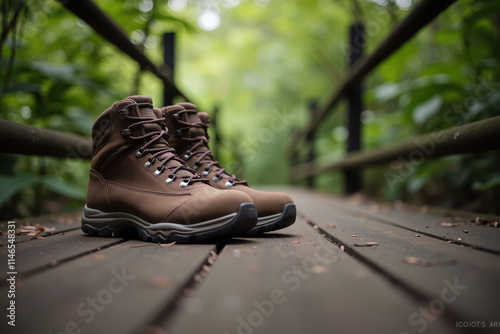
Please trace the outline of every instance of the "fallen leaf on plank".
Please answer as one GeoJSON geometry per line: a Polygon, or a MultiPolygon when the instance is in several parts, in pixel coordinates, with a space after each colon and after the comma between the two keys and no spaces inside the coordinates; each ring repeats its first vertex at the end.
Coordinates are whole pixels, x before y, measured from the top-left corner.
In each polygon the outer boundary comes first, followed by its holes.
{"type": "Polygon", "coordinates": [[[366,247],[377,246],[380,244],[376,242],[367,242],[365,243],[355,243],[354,245],[358,247],[366,247]]]}
{"type": "Polygon", "coordinates": [[[457,263],[457,261],[455,260],[449,260],[439,261],[435,259],[426,259],[415,257],[405,257],[403,261],[403,263],[409,264],[413,264],[421,266],[428,266],[426,267],[435,266],[444,266],[453,265],[457,263]]]}
{"type": "Polygon", "coordinates": [[[39,230],[41,232],[51,232],[55,230],[55,227],[49,228],[45,226],[40,224],[36,224],[35,226],[37,230],[39,230]]]}
{"type": "Polygon", "coordinates": [[[37,230],[35,226],[31,226],[27,225],[29,226],[23,226],[18,230],[20,234],[23,234],[35,232],[36,234],[36,230],[37,230]]]}
{"type": "Polygon", "coordinates": [[[162,247],[168,247],[173,245],[177,242],[173,241],[175,242],[164,244],[163,244],[159,242],[157,243],[162,247]]]}

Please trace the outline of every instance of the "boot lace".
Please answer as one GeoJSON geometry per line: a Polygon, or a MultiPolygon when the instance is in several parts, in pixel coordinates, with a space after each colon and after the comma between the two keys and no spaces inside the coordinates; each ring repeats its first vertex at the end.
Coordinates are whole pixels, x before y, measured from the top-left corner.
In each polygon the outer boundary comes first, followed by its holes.
{"type": "MultiPolygon", "coordinates": [[[[212,181],[217,182],[223,178],[227,179],[225,186],[230,187],[237,184],[242,184],[247,185],[247,180],[240,180],[233,174],[228,173],[224,167],[223,169],[215,158],[208,147],[209,138],[206,136],[200,136],[192,138],[180,136],[180,139],[191,143],[189,150],[185,153],[184,158],[188,159],[192,156],[197,157],[193,167],[194,170],[198,170],[203,164],[205,167],[202,173],[202,177],[206,176],[213,170],[217,171],[212,181]],[[204,146],[208,149],[206,150],[196,150],[204,146]]],[[[202,122],[196,122],[190,123],[179,119],[176,121],[185,126],[180,128],[179,127],[180,133],[188,132],[190,128],[194,127],[203,129],[205,134],[207,134],[207,130],[210,124],[202,122]]],[[[194,110],[187,109],[178,112],[179,115],[185,113],[198,113],[194,110]]]]}
{"type": "Polygon", "coordinates": [[[154,108],[150,103],[137,103],[128,105],[119,111],[120,116],[126,117],[128,119],[136,121],[121,131],[122,136],[127,136],[132,139],[146,141],[134,155],[139,158],[146,154],[151,154],[144,167],[150,167],[158,160],[159,165],[153,174],[160,175],[166,168],[170,171],[165,183],[170,183],[175,180],[178,172],[182,170],[186,170],[192,175],[188,177],[183,177],[183,181],[179,185],[183,188],[193,183],[198,182],[208,183],[208,180],[204,179],[194,170],[188,167],[181,159],[177,157],[175,150],[162,141],[162,138],[168,138],[168,130],[164,125],[165,118],[159,118],[131,116],[128,108],[135,107],[138,115],[140,107],[154,108]],[[161,130],[149,131],[143,135],[137,136],[131,136],[133,127],[140,127],[146,124],[151,124],[158,123],[161,130]],[[178,162],[178,164],[173,164],[167,168],[167,164],[173,161],[178,162]]]}

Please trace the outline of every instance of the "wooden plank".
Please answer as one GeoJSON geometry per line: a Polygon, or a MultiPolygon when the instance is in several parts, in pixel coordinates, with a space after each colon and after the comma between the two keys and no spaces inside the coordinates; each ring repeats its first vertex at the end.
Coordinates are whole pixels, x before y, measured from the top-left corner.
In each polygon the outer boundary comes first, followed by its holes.
{"type": "MultiPolygon", "coordinates": [[[[394,226],[389,226],[369,216],[357,217],[337,212],[332,205],[326,206],[324,199],[309,193],[305,196],[294,193],[294,198],[300,205],[301,210],[316,224],[322,227],[325,233],[329,233],[335,242],[343,246],[357,258],[368,263],[400,281],[416,294],[431,301],[437,298],[439,305],[445,305],[444,312],[453,312],[449,315],[459,321],[480,321],[488,324],[497,321],[500,301],[492,291],[498,291],[498,282],[500,278],[500,262],[497,255],[453,244],[394,226]],[[445,297],[441,297],[444,290],[451,291],[450,285],[460,286],[456,295],[450,294],[446,297],[454,302],[444,303],[445,297]],[[366,247],[356,247],[367,242],[377,242],[380,246],[366,247]],[[421,265],[409,264],[404,261],[418,261],[421,265]]],[[[483,330],[488,333],[490,327],[483,330]]]]}
{"type": "MultiPolygon", "coordinates": [[[[19,277],[29,276],[39,271],[47,269],[81,256],[100,250],[124,241],[124,239],[114,238],[106,238],[92,237],[87,235],[79,229],[70,232],[60,233],[44,239],[38,239],[31,242],[24,242],[16,245],[16,271],[19,277]]],[[[0,259],[7,259],[8,251],[7,247],[0,248],[0,259]]],[[[5,282],[4,277],[5,273],[1,272],[0,285],[5,282]]]]}
{"type": "MultiPolygon", "coordinates": [[[[324,239],[301,219],[293,225],[277,234],[269,234],[262,238],[234,240],[225,247],[215,263],[210,274],[191,298],[185,299],[175,318],[163,325],[167,333],[386,333],[399,333],[409,328],[408,317],[418,310],[418,305],[392,286],[389,282],[324,239]]],[[[426,333],[454,333],[439,320],[427,328],[426,333]]]]}
{"type": "MultiPolygon", "coordinates": [[[[69,231],[80,229],[81,223],[81,211],[74,212],[44,215],[37,217],[31,217],[19,219],[12,219],[15,223],[17,229],[24,226],[36,226],[37,223],[49,228],[55,228],[55,230],[51,232],[40,232],[39,235],[45,237],[69,231]]],[[[8,221],[2,221],[0,224],[0,246],[3,246],[7,244],[7,239],[8,221]]],[[[36,240],[33,236],[23,235],[16,235],[16,243],[26,242],[27,241],[36,240]]]]}
{"type": "Polygon", "coordinates": [[[348,199],[295,188],[289,188],[285,190],[289,192],[297,199],[311,197],[311,196],[323,206],[331,207],[331,211],[351,215],[358,218],[368,217],[391,226],[399,227],[454,243],[469,246],[474,246],[479,249],[496,254],[500,254],[500,229],[483,224],[474,224],[475,217],[492,222],[496,220],[500,221],[500,217],[463,212],[442,211],[448,215],[435,213],[432,209],[417,210],[412,206],[400,203],[392,204],[368,201],[359,196],[353,196],[348,199]]]}
{"type": "MultiPolygon", "coordinates": [[[[205,259],[214,246],[209,244],[189,245],[173,245],[165,248],[155,244],[138,241],[129,241],[83,257],[17,282],[16,301],[17,308],[16,329],[18,333],[81,333],[125,333],[132,333],[156,310],[162,307],[178,294],[178,290],[205,259]]],[[[0,293],[3,297],[7,294],[6,288],[1,288],[0,293]]],[[[1,298],[0,302],[4,308],[7,298],[1,298]]]]}
{"type": "Polygon", "coordinates": [[[496,221],[500,222],[500,218],[494,216],[461,212],[456,212],[452,210],[448,211],[446,215],[438,214],[433,212],[424,206],[419,210],[408,205],[397,203],[395,205],[389,204],[364,203],[355,204],[354,209],[358,209],[359,214],[373,217],[380,221],[406,228],[423,234],[455,243],[470,246],[496,254],[500,254],[500,229],[486,224],[491,223],[492,225],[496,221]]]}

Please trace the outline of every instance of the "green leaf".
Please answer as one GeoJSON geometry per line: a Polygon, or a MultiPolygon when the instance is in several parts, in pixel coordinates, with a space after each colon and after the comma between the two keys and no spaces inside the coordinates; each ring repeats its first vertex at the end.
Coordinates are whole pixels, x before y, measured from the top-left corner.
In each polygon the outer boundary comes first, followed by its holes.
{"type": "Polygon", "coordinates": [[[435,95],[435,96],[415,107],[413,114],[413,120],[418,124],[422,124],[439,111],[442,105],[442,99],[440,95],[435,95]]]}
{"type": "Polygon", "coordinates": [[[500,185],[500,176],[496,176],[489,180],[489,181],[481,183],[481,182],[474,183],[474,187],[473,185],[474,190],[483,191],[496,187],[500,185]]]}
{"type": "Polygon", "coordinates": [[[401,94],[401,84],[392,83],[388,82],[380,85],[374,88],[373,87],[374,99],[380,102],[386,101],[395,97],[401,94]]]}
{"type": "Polygon", "coordinates": [[[67,197],[81,200],[85,200],[86,196],[84,192],[80,189],[74,186],[55,177],[48,176],[43,178],[43,184],[49,189],[59,194],[67,197]]]}
{"type": "Polygon", "coordinates": [[[500,2],[496,1],[487,1],[482,8],[481,8],[470,14],[465,17],[463,21],[464,21],[465,25],[472,26],[478,21],[484,18],[488,18],[490,17],[492,13],[496,13],[500,12],[500,2]]]}
{"type": "Polygon", "coordinates": [[[26,173],[14,175],[0,175],[0,183],[2,186],[0,189],[0,208],[4,203],[18,192],[24,188],[33,186],[40,181],[40,176],[36,174],[26,173]]]}
{"type": "Polygon", "coordinates": [[[75,67],[72,65],[56,65],[44,62],[37,62],[33,61],[35,62],[31,62],[31,67],[36,70],[37,70],[48,77],[53,78],[51,79],[61,80],[65,82],[71,82],[74,77],[75,71],[75,67]]]}
{"type": "Polygon", "coordinates": [[[420,176],[416,176],[414,177],[409,179],[408,188],[409,192],[411,193],[415,193],[422,189],[430,180],[431,179],[431,175],[427,174],[425,175],[420,176]]]}

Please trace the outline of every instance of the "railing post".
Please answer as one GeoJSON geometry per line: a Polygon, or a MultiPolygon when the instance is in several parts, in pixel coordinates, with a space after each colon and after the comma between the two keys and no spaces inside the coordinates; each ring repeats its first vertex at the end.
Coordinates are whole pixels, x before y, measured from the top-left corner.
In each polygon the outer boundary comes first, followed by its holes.
{"type": "MultiPolygon", "coordinates": [[[[164,60],[164,64],[169,67],[172,71],[172,82],[174,82],[174,76],[175,54],[175,32],[170,32],[163,35],[164,60]]],[[[172,105],[173,101],[174,93],[171,87],[164,82],[164,86],[163,105],[165,106],[172,105]]]]}
{"type": "MultiPolygon", "coordinates": [[[[299,165],[299,157],[296,149],[293,149],[290,153],[289,159],[290,165],[290,167],[293,167],[299,165]]],[[[298,129],[294,127],[291,131],[291,138],[293,138],[297,135],[299,131],[298,129]]],[[[289,179],[290,184],[295,185],[298,183],[298,182],[293,179],[290,176],[289,179]]]]}
{"type": "Polygon", "coordinates": [[[211,144],[212,150],[211,150],[216,160],[220,160],[220,143],[221,139],[220,138],[220,134],[218,125],[219,111],[219,107],[215,105],[213,112],[213,116],[210,122],[211,122],[211,127],[213,130],[214,137],[215,137],[213,142],[211,144]]]}
{"type": "MultiPolygon", "coordinates": [[[[315,152],[314,148],[315,136],[315,128],[314,130],[308,133],[306,139],[306,144],[308,149],[307,156],[307,162],[310,163],[314,163],[315,159],[315,152]]],[[[316,114],[317,106],[317,101],[312,101],[309,105],[310,118],[313,120],[316,114]]],[[[312,175],[308,176],[306,180],[308,188],[313,189],[315,188],[315,177],[316,176],[312,175]]]]}
{"type": "MultiPolygon", "coordinates": [[[[363,83],[361,79],[353,83],[352,87],[346,95],[348,102],[347,126],[349,135],[347,142],[347,153],[361,150],[361,113],[363,109],[363,83]]],[[[350,69],[363,54],[364,46],[364,25],[360,23],[356,23],[350,27],[349,60],[349,65],[350,69]]],[[[344,169],[344,192],[348,194],[358,192],[362,186],[362,178],[361,169],[357,168],[344,169]]]]}

